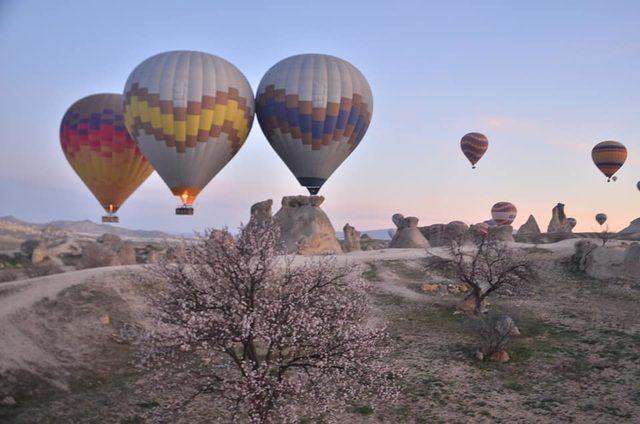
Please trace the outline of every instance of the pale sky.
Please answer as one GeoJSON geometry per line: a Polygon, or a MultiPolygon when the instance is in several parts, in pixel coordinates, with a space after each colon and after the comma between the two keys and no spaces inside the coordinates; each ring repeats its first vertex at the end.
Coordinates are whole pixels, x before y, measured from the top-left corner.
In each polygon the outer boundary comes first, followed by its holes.
{"type": "MultiPolygon", "coordinates": [[[[62,219],[100,219],[102,209],[65,160],[58,139],[59,122],[67,108],[77,99],[98,92],[122,92],[128,74],[144,59],[159,52],[178,49],[199,50],[227,58],[245,74],[255,91],[263,74],[277,61],[297,53],[326,53],[346,59],[360,69],[371,85],[375,103],[371,125],[361,144],[322,188],[325,210],[338,230],[347,222],[361,230],[392,227],[390,216],[397,212],[418,217],[421,225],[458,220],[472,223],[488,219],[493,203],[510,200],[518,209],[516,228],[532,213],[545,229],[555,203],[565,202],[567,214],[578,219],[577,231],[593,231],[597,226],[593,217],[598,211],[608,214],[611,230],[619,230],[640,215],[640,193],[635,186],[640,177],[640,1],[540,1],[536,2],[486,1],[272,1],[66,1],[0,0],[0,119],[2,151],[0,155],[0,213],[38,222],[62,219]],[[614,139],[626,144],[630,154],[615,183],[608,183],[591,162],[590,150],[599,141],[614,139]],[[491,147],[474,171],[460,152],[459,139],[470,130],[487,134],[491,147]]],[[[235,227],[247,218],[252,203],[269,198],[278,206],[283,195],[307,194],[265,140],[256,120],[245,146],[199,195],[193,217],[174,216],[176,200],[155,173],[126,202],[119,213],[122,227],[184,232],[222,226],[235,227]]]]}

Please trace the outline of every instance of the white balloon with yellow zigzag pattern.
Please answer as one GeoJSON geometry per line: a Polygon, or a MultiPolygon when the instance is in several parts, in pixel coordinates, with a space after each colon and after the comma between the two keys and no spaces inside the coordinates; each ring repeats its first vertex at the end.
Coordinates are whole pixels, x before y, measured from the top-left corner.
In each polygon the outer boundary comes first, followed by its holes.
{"type": "Polygon", "coordinates": [[[239,150],[248,136],[254,116],[254,99],[252,90],[246,78],[234,65],[219,57],[206,53],[191,51],[172,51],[159,54],[149,58],[136,67],[127,80],[124,92],[125,125],[145,156],[175,195],[181,198],[185,205],[192,205],[197,195],[239,150]]]}

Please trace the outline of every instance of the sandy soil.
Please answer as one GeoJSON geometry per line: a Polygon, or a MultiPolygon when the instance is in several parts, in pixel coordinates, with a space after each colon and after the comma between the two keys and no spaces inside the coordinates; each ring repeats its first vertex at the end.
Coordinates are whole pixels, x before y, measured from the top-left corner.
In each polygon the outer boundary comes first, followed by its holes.
{"type": "MultiPolygon", "coordinates": [[[[393,249],[350,253],[337,258],[352,263],[375,288],[372,303],[376,317],[387,321],[395,346],[392,361],[407,369],[401,402],[372,409],[369,405],[356,405],[344,415],[343,422],[365,423],[490,422],[543,422],[609,423],[640,422],[640,313],[637,306],[640,299],[640,287],[618,280],[597,281],[572,272],[565,260],[572,254],[574,239],[550,245],[539,246],[532,252],[540,277],[527,293],[493,298],[490,309],[513,316],[522,333],[508,348],[513,361],[503,364],[476,361],[472,354],[477,343],[471,331],[471,319],[454,311],[461,298],[445,289],[453,281],[447,268],[429,260],[425,251],[412,249],[393,249]],[[441,283],[443,289],[434,294],[421,291],[423,283],[441,283]]],[[[0,376],[0,397],[10,394],[18,400],[18,407],[0,409],[0,421],[20,423],[53,422],[144,422],[142,417],[163,401],[144,385],[145,378],[132,364],[135,352],[118,336],[128,324],[140,322],[144,311],[143,294],[135,276],[140,273],[140,266],[93,269],[0,285],[0,376]]],[[[204,402],[185,412],[178,422],[207,422],[204,402]]],[[[432,255],[446,256],[446,249],[432,249],[432,255]]],[[[523,249],[532,246],[516,244],[523,249]]]]}

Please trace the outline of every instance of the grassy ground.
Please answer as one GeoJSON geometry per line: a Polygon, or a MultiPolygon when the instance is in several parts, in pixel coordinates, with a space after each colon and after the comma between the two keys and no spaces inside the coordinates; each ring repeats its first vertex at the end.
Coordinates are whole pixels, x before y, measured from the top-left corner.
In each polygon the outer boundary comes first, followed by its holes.
{"type": "MultiPolygon", "coordinates": [[[[344,413],[343,422],[366,423],[380,422],[399,423],[536,422],[615,423],[640,421],[640,318],[638,311],[640,288],[622,282],[590,280],[570,271],[567,265],[550,260],[548,252],[533,252],[539,255],[537,263],[541,278],[527,293],[491,299],[490,309],[512,316],[522,333],[508,348],[512,360],[504,364],[476,360],[472,355],[478,343],[471,330],[471,318],[454,312],[461,297],[444,290],[435,294],[421,292],[424,283],[450,284],[452,275],[446,264],[438,260],[378,261],[363,264],[363,275],[375,288],[372,300],[375,313],[386,320],[395,346],[392,360],[407,370],[403,385],[403,396],[396,405],[355,405],[344,413]]],[[[133,354],[129,346],[113,334],[135,315],[129,303],[122,300],[124,289],[110,287],[115,282],[106,282],[100,289],[72,288],[48,303],[40,304],[33,313],[42,317],[41,325],[50,329],[50,338],[42,341],[55,347],[60,343],[58,326],[64,326],[68,316],[76,321],[97,320],[103,313],[110,313],[114,320],[107,327],[89,326],[96,332],[82,335],[79,340],[93,348],[83,353],[83,361],[66,357],[67,364],[81,363],[81,367],[63,366],[51,377],[67,381],[67,390],[48,385],[46,374],[2,375],[22,383],[18,407],[0,409],[0,422],[27,423],[100,423],[109,422],[132,423],[145,422],[142,417],[163,402],[144,388],[144,377],[132,366],[133,354]]],[[[175,422],[209,422],[210,417],[193,412],[175,422]]],[[[62,349],[58,355],[65,360],[62,349]]]]}

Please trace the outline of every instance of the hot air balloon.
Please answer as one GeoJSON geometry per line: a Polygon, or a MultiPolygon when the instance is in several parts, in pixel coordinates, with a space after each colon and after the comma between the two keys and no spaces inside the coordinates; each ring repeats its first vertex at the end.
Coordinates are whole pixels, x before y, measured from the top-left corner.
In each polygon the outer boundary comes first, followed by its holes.
{"type": "Polygon", "coordinates": [[[640,191],[640,181],[638,181],[636,186],[639,191],[640,191]]]}
{"type": "Polygon", "coordinates": [[[487,150],[489,142],[486,136],[480,133],[472,132],[462,137],[460,144],[462,151],[472,165],[472,168],[476,168],[476,163],[480,160],[487,150]]]}
{"type": "Polygon", "coordinates": [[[603,213],[598,213],[597,215],[596,213],[595,219],[598,223],[599,225],[603,225],[607,220],[607,215],[603,213]]]}
{"type": "Polygon", "coordinates": [[[127,80],[125,88],[125,120],[127,128],[144,154],[175,196],[182,200],[183,206],[176,209],[176,214],[192,215],[195,198],[208,183],[231,159],[238,151],[246,140],[252,124],[254,111],[254,99],[252,89],[244,76],[234,65],[219,57],[206,53],[191,51],[170,51],[150,57],[135,68],[127,80]]]}
{"type": "Polygon", "coordinates": [[[567,222],[569,225],[570,229],[573,229],[577,224],[577,220],[575,218],[571,217],[569,217],[568,219],[567,217],[567,222]]]}
{"type": "Polygon", "coordinates": [[[72,167],[107,212],[107,216],[102,217],[102,222],[118,222],[118,218],[115,214],[125,201],[146,179],[153,171],[151,164],[147,161],[127,132],[124,124],[123,107],[123,97],[119,94],[95,94],[83,98],[74,103],[66,112],[60,125],[60,139],[63,152],[72,167]]]}
{"type": "Polygon", "coordinates": [[[480,235],[487,236],[489,232],[490,225],[485,222],[481,222],[479,223],[474,224],[471,226],[471,230],[480,235]]]}
{"type": "Polygon", "coordinates": [[[613,176],[625,162],[627,157],[627,151],[624,145],[615,141],[604,141],[597,144],[592,150],[592,158],[594,163],[607,178],[608,183],[612,178],[615,182],[616,178],[613,176]]]}
{"type": "Polygon", "coordinates": [[[269,69],[262,79],[257,92],[256,113],[262,130],[271,145],[301,184],[309,190],[310,194],[316,194],[331,175],[358,145],[364,136],[371,120],[373,100],[369,85],[362,73],[351,64],[337,57],[319,54],[303,54],[286,58],[269,69]]]}
{"type": "Polygon", "coordinates": [[[500,226],[505,225],[511,225],[515,219],[517,214],[517,210],[515,206],[508,202],[498,202],[491,207],[491,212],[493,220],[500,226]]]}

